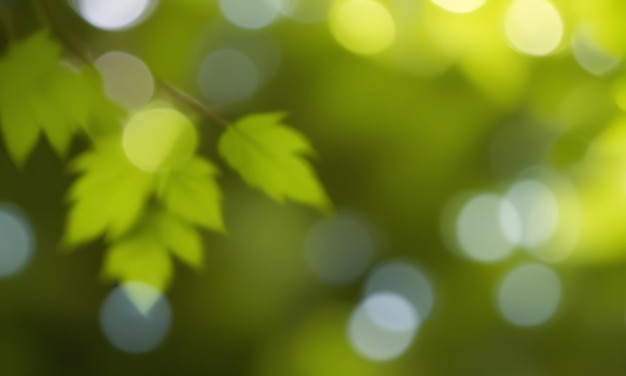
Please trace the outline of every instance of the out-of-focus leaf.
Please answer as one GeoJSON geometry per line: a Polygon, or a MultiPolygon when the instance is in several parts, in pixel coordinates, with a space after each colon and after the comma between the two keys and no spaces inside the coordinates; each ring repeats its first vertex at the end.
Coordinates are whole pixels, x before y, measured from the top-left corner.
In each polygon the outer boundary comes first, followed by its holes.
{"type": "Polygon", "coordinates": [[[0,125],[3,132],[6,147],[9,154],[15,163],[22,165],[35,146],[39,137],[39,129],[35,121],[32,116],[30,107],[26,107],[23,103],[14,103],[10,101],[5,101],[0,104],[0,125]]]}
{"type": "Polygon", "coordinates": [[[160,106],[156,108],[148,108],[137,111],[125,123],[123,135],[123,145],[129,160],[140,169],[152,173],[165,173],[169,170],[179,170],[187,164],[197,149],[197,133],[191,120],[179,111],[171,108],[160,106]]]}
{"type": "Polygon", "coordinates": [[[221,208],[221,191],[215,180],[218,170],[211,162],[197,157],[192,159],[183,167],[170,173],[164,180],[159,193],[159,198],[167,209],[184,220],[203,227],[221,232],[225,231],[221,208]]]}
{"type": "Polygon", "coordinates": [[[271,114],[252,115],[244,118],[226,130],[219,141],[219,152],[231,167],[240,174],[248,184],[262,190],[275,200],[282,201],[289,199],[316,207],[325,210],[329,208],[330,204],[325,192],[308,161],[302,157],[315,154],[313,149],[304,136],[282,124],[283,114],[279,113],[269,113],[271,114]]]}
{"type": "Polygon", "coordinates": [[[193,268],[198,269],[202,266],[203,258],[203,253],[202,240],[197,230],[187,223],[172,215],[161,213],[153,219],[155,227],[155,234],[159,239],[162,245],[168,249],[183,262],[193,268]]]}
{"type": "Polygon", "coordinates": [[[73,205],[69,212],[64,243],[70,246],[78,245],[92,240],[104,234],[110,239],[117,239],[133,228],[141,216],[146,203],[153,191],[154,185],[154,177],[138,169],[127,160],[119,139],[110,139],[95,146],[93,150],[87,152],[76,159],[71,166],[74,171],[82,174],[70,189],[69,198],[73,205]]]}
{"type": "Polygon", "coordinates": [[[142,219],[141,223],[125,236],[113,242],[113,246],[109,250],[105,260],[103,272],[106,278],[121,282],[132,281],[140,281],[151,284],[158,288],[163,289],[169,284],[173,274],[171,258],[169,252],[191,267],[197,269],[202,266],[203,258],[203,250],[201,237],[193,225],[182,220],[170,213],[162,210],[150,210],[142,219]]]}
{"type": "Polygon", "coordinates": [[[73,136],[77,130],[82,128],[91,133],[104,133],[101,129],[114,130],[119,129],[118,120],[121,110],[109,101],[104,95],[100,79],[93,68],[76,69],[60,61],[61,47],[43,31],[11,46],[7,54],[0,61],[0,118],[7,148],[11,157],[17,165],[22,165],[36,145],[39,133],[43,133],[55,151],[62,157],[66,155],[73,136]]]}
{"type": "Polygon", "coordinates": [[[109,250],[106,256],[103,272],[105,278],[114,280],[120,282],[139,281],[150,284],[160,289],[165,288],[169,283],[171,279],[173,270],[170,256],[165,248],[150,231],[145,230],[133,234],[115,243],[109,250]]]}
{"type": "Polygon", "coordinates": [[[50,38],[47,31],[41,31],[25,39],[12,45],[4,57],[0,61],[0,75],[3,84],[0,87],[0,103],[14,97],[27,94],[29,90],[36,86],[49,75],[51,71],[55,70],[58,64],[61,54],[61,46],[50,38]]]}

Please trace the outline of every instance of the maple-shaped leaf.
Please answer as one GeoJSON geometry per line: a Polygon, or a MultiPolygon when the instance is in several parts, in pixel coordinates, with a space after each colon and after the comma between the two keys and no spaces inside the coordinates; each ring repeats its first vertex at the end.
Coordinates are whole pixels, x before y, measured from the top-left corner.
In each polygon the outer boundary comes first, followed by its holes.
{"type": "Polygon", "coordinates": [[[139,281],[147,283],[161,289],[167,287],[173,275],[171,255],[176,257],[186,264],[196,269],[201,268],[204,257],[203,252],[202,241],[198,231],[193,225],[162,209],[148,211],[138,226],[121,238],[114,241],[107,253],[103,270],[105,278],[119,282],[139,281]]]}
{"type": "Polygon", "coordinates": [[[172,277],[173,269],[171,258],[166,248],[161,244],[156,236],[149,231],[141,231],[130,235],[114,243],[105,256],[103,271],[103,276],[107,279],[122,283],[134,281],[140,281],[151,285],[159,289],[164,289],[169,283],[172,277]]]}
{"type": "Polygon", "coordinates": [[[162,181],[159,192],[158,198],[169,211],[177,215],[184,220],[211,230],[221,232],[225,231],[222,215],[221,204],[221,191],[215,180],[219,170],[210,161],[195,156],[185,165],[180,168],[169,173],[162,181]]]}
{"type": "Polygon", "coordinates": [[[314,155],[314,150],[306,138],[298,132],[286,126],[282,122],[284,116],[281,112],[247,116],[228,128],[222,136],[219,142],[219,153],[234,170],[238,172],[249,185],[261,189],[272,198],[281,202],[288,199],[326,210],[330,207],[330,203],[310,163],[305,157],[314,155]]]}
{"type": "Polygon", "coordinates": [[[57,42],[50,38],[46,30],[35,34],[22,41],[12,44],[5,56],[0,61],[0,125],[8,153],[17,165],[23,165],[37,144],[42,133],[58,155],[65,156],[74,135],[78,130],[83,129],[90,133],[105,133],[101,129],[112,130],[118,128],[122,110],[107,99],[102,88],[101,79],[93,67],[76,68],[61,60],[61,47],[57,42]]]}
{"type": "Polygon", "coordinates": [[[182,262],[195,269],[201,269],[204,258],[202,240],[199,232],[193,224],[189,223],[170,213],[164,212],[154,214],[151,219],[154,235],[159,241],[161,245],[167,249],[182,262]]]}
{"type": "Polygon", "coordinates": [[[133,228],[140,218],[147,202],[154,190],[154,176],[140,170],[131,163],[125,155],[121,142],[118,138],[111,138],[96,144],[93,149],[86,152],[71,163],[70,169],[81,174],[69,191],[69,199],[72,205],[69,211],[64,241],[65,245],[72,246],[78,245],[95,239],[102,235],[106,235],[110,239],[117,239],[133,228]]]}

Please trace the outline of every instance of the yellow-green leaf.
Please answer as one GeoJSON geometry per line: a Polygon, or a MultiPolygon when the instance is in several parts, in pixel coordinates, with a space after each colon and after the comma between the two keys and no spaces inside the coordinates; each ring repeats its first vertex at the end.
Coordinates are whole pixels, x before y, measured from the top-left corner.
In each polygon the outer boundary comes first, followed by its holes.
{"type": "Polygon", "coordinates": [[[325,192],[318,179],[311,165],[304,157],[313,155],[314,151],[305,137],[298,132],[282,124],[283,114],[278,113],[247,116],[227,129],[220,139],[219,146],[219,151],[221,155],[232,168],[239,173],[248,184],[262,190],[275,200],[282,201],[289,199],[325,210],[329,208],[330,204],[325,192]]]}
{"type": "Polygon", "coordinates": [[[69,211],[64,241],[66,245],[73,246],[93,240],[101,235],[105,235],[110,239],[115,239],[124,235],[136,225],[141,216],[147,202],[154,189],[154,177],[138,169],[127,160],[121,145],[121,139],[113,138],[97,144],[94,148],[76,159],[71,166],[74,171],[82,174],[70,189],[69,196],[72,206],[69,211]]]}
{"type": "Polygon", "coordinates": [[[16,103],[10,101],[0,104],[0,125],[4,135],[4,139],[7,150],[14,162],[18,165],[23,165],[26,160],[36,145],[39,138],[39,128],[35,120],[31,115],[32,109],[24,103],[20,102],[16,103]]]}
{"type": "Polygon", "coordinates": [[[93,68],[78,69],[60,61],[61,46],[49,37],[47,32],[40,32],[22,41],[12,44],[7,53],[0,61],[0,114],[1,128],[9,154],[16,164],[22,165],[35,147],[40,133],[43,133],[54,150],[62,157],[66,155],[72,139],[77,130],[84,129],[90,133],[106,133],[100,130],[119,130],[120,108],[112,104],[104,95],[99,77],[93,68]]]}
{"type": "Polygon", "coordinates": [[[150,210],[143,217],[141,223],[123,237],[114,241],[106,256],[103,273],[106,278],[121,282],[134,281],[139,281],[151,284],[160,289],[167,287],[173,275],[172,261],[170,256],[170,252],[186,264],[196,269],[202,267],[203,257],[202,240],[196,228],[172,214],[162,210],[150,210]]]}
{"type": "Polygon", "coordinates": [[[210,229],[222,232],[225,230],[222,216],[221,203],[222,196],[221,191],[215,180],[218,170],[212,163],[204,159],[197,157],[192,159],[183,167],[170,173],[163,182],[159,194],[159,199],[168,211],[191,223],[210,229]]]}
{"type": "Polygon", "coordinates": [[[129,160],[139,168],[147,172],[164,172],[168,170],[176,170],[187,164],[197,149],[197,133],[191,120],[175,108],[164,108],[150,108],[137,111],[132,116],[125,124],[123,134],[123,145],[129,160]]]}
{"type": "Polygon", "coordinates": [[[193,268],[197,269],[201,268],[204,258],[201,236],[193,226],[172,215],[162,213],[154,217],[155,225],[155,234],[164,246],[183,262],[193,268]]]}
{"type": "Polygon", "coordinates": [[[61,46],[50,38],[48,31],[40,31],[25,39],[16,43],[12,44],[6,54],[0,62],[0,81],[2,84],[0,87],[0,103],[16,96],[26,94],[32,89],[37,86],[57,67],[61,54],[61,46]]]}
{"type": "Polygon", "coordinates": [[[138,232],[114,244],[106,254],[103,272],[105,278],[119,282],[139,281],[150,284],[159,289],[164,289],[169,283],[172,277],[173,270],[170,256],[165,248],[157,241],[156,237],[152,237],[147,234],[142,232],[138,232]]]}

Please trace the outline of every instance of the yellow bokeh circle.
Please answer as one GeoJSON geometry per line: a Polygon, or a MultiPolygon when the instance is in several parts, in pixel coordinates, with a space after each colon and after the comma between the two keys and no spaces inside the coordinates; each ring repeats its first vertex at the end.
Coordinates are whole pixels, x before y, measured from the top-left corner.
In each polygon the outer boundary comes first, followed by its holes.
{"type": "Polygon", "coordinates": [[[178,111],[170,108],[159,108],[139,111],[127,122],[123,134],[123,145],[126,156],[136,167],[146,172],[155,172],[159,170],[175,168],[183,164],[189,160],[195,151],[197,144],[197,137],[195,128],[189,119],[178,111]]]}
{"type": "Polygon", "coordinates": [[[378,53],[384,50],[392,44],[396,35],[396,29],[394,20],[387,8],[377,1],[371,0],[348,0],[341,2],[332,9],[330,17],[330,28],[336,40],[347,49],[358,54],[369,55],[378,53]]]}

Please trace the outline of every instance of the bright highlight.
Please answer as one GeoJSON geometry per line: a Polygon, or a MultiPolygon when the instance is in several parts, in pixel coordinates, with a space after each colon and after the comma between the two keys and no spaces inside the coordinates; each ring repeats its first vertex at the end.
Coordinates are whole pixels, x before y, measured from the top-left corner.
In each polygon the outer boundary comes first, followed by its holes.
{"type": "Polygon", "coordinates": [[[219,0],[219,6],[224,16],[232,23],[240,28],[249,29],[258,29],[266,27],[275,21],[278,15],[278,10],[271,0],[219,0]]]}
{"type": "Polygon", "coordinates": [[[520,219],[513,205],[508,201],[495,194],[481,194],[473,198],[465,204],[458,216],[456,223],[456,234],[459,247],[466,256],[476,261],[488,263],[500,261],[509,256],[514,249],[514,242],[510,239],[518,239],[520,235],[520,219]]]}
{"type": "Polygon", "coordinates": [[[507,193],[506,197],[508,201],[512,203],[519,216],[521,223],[521,233],[509,239],[527,249],[531,250],[546,244],[553,236],[557,229],[559,221],[559,205],[556,197],[552,190],[540,181],[533,179],[528,179],[517,182],[507,193]]]}
{"type": "Polygon", "coordinates": [[[369,0],[348,0],[337,7],[333,10],[330,19],[330,26],[333,34],[339,43],[352,52],[359,54],[367,55],[379,53],[391,45],[395,38],[396,33],[394,20],[388,10],[377,1],[369,0]]]}
{"type": "Polygon", "coordinates": [[[129,353],[146,353],[160,345],[166,337],[170,329],[172,318],[171,307],[166,297],[154,288],[146,284],[138,282],[130,282],[114,289],[105,300],[100,311],[100,322],[104,334],[113,346],[122,351],[129,353]]]}
{"type": "Polygon", "coordinates": [[[507,38],[514,48],[525,54],[539,56],[547,55],[551,53],[557,48],[561,41],[563,36],[563,22],[561,16],[555,6],[544,0],[517,0],[508,8],[505,18],[505,33],[507,38]]]}
{"type": "Polygon", "coordinates": [[[144,19],[156,3],[155,1],[147,0],[79,0],[78,7],[78,11],[85,20],[96,27],[105,30],[120,30],[129,28],[136,25],[144,19]]]}
{"type": "Polygon", "coordinates": [[[30,261],[35,251],[35,237],[30,223],[24,214],[16,207],[12,205],[11,204],[0,204],[0,278],[4,278],[11,277],[20,272],[30,261]]]}
{"type": "Polygon", "coordinates": [[[120,104],[129,109],[136,109],[147,104],[152,98],[154,91],[154,79],[150,70],[144,62],[138,58],[128,53],[116,51],[111,51],[102,55],[96,60],[95,65],[102,76],[106,95],[112,100],[120,104]]]}
{"type": "Polygon", "coordinates": [[[486,0],[430,0],[435,4],[444,9],[450,12],[457,13],[470,13],[475,11],[482,7],[486,2],[486,0]]]}
{"type": "Polygon", "coordinates": [[[434,303],[435,295],[433,286],[429,278],[419,269],[410,263],[403,261],[391,261],[380,266],[369,276],[365,285],[364,292],[365,296],[371,296],[382,293],[391,292],[402,297],[413,306],[413,308],[421,320],[426,319],[432,310],[434,303]]]}
{"type": "Polygon", "coordinates": [[[317,23],[325,20],[332,0],[273,0],[280,13],[299,22],[308,23],[317,23]]]}
{"type": "Polygon", "coordinates": [[[398,357],[405,353],[413,342],[415,335],[420,323],[420,319],[410,303],[401,296],[391,293],[382,293],[370,296],[355,309],[348,324],[348,338],[354,350],[366,359],[377,362],[389,361],[398,357]]]}
{"type": "Polygon", "coordinates": [[[618,56],[613,55],[596,44],[583,29],[579,29],[576,33],[572,40],[572,50],[577,63],[588,72],[596,76],[603,76],[611,72],[620,64],[621,60],[618,56]]]}
{"type": "Polygon", "coordinates": [[[528,327],[541,325],[551,318],[555,313],[560,303],[562,293],[560,280],[557,274],[550,268],[542,264],[532,263],[520,266],[509,272],[503,280],[497,293],[497,306],[505,320],[516,326],[528,327]]]}
{"type": "Polygon", "coordinates": [[[189,119],[176,110],[164,108],[141,111],[134,115],[126,125],[123,135],[123,146],[128,159],[138,168],[146,172],[154,172],[162,168],[171,168],[176,167],[189,160],[195,150],[197,143],[197,137],[195,129],[189,119]]]}

